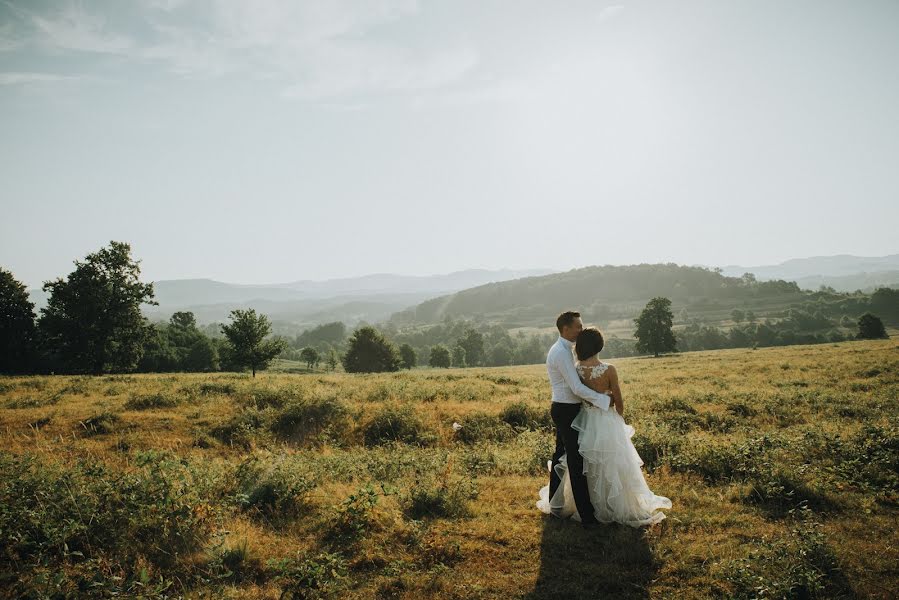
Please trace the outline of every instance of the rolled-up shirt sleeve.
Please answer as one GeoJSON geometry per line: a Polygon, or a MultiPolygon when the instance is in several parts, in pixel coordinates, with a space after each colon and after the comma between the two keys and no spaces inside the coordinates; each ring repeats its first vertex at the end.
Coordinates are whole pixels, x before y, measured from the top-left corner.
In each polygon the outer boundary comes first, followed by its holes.
{"type": "Polygon", "coordinates": [[[609,395],[597,392],[584,384],[580,379],[578,375],[573,361],[567,360],[560,360],[557,356],[555,362],[567,384],[575,395],[604,410],[608,410],[611,403],[611,399],[609,395]]]}

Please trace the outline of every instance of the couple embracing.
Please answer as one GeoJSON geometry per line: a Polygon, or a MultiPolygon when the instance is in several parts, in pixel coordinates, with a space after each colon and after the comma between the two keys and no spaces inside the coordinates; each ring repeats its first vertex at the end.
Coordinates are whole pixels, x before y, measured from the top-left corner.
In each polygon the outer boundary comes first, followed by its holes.
{"type": "Polygon", "coordinates": [[[635,527],[657,523],[666,517],[660,509],[670,509],[672,504],[669,498],[655,495],[649,488],[641,470],[643,463],[631,440],[635,430],[623,420],[623,400],[615,367],[597,359],[605,341],[597,328],[584,328],[579,312],[568,311],[561,314],[556,323],[560,336],[548,353],[546,364],[552,389],[551,415],[556,431],[556,447],[550,465],[550,482],[540,490],[537,506],[542,512],[561,518],[572,517],[588,529],[603,523],[617,522],[635,527]]]}

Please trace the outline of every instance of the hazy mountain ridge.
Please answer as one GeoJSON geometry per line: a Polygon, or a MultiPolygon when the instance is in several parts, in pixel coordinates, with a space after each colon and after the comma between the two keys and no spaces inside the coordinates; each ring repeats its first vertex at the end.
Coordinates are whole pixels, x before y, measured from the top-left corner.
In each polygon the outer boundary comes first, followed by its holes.
{"type": "Polygon", "coordinates": [[[753,273],[758,279],[781,279],[795,281],[802,279],[840,277],[889,271],[899,271],[899,253],[880,257],[862,257],[843,254],[844,255],[825,256],[791,259],[776,265],[767,265],[747,267],[735,265],[722,267],[722,274],[729,276],[738,277],[747,272],[753,273]]]}

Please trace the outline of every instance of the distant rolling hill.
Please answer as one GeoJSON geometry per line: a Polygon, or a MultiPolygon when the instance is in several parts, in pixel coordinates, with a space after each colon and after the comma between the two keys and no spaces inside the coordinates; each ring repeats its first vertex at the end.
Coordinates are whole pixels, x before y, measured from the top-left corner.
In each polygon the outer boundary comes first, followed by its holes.
{"type": "Polygon", "coordinates": [[[590,322],[603,322],[633,318],[651,297],[664,296],[672,299],[675,310],[688,309],[691,315],[700,315],[713,319],[725,318],[731,309],[738,306],[763,313],[803,300],[806,294],[795,283],[780,281],[752,283],[704,268],[669,264],[643,264],[628,266],[593,266],[560,273],[489,284],[428,300],[394,315],[390,320],[397,326],[436,323],[446,318],[475,318],[511,327],[545,327],[552,324],[558,313],[566,309],[579,309],[590,322]]]}
{"type": "Polygon", "coordinates": [[[839,291],[853,291],[857,289],[871,289],[878,286],[899,287],[899,254],[879,257],[862,257],[850,255],[823,256],[794,259],[775,265],[757,266],[748,267],[732,265],[721,268],[724,275],[738,277],[747,272],[753,273],[760,280],[780,279],[797,282],[803,289],[816,289],[822,285],[830,286],[839,291]]]}
{"type": "MultiPolygon", "coordinates": [[[[413,276],[381,274],[321,281],[296,281],[282,284],[252,285],[233,284],[206,279],[164,280],[153,282],[157,306],[144,306],[143,311],[151,320],[166,319],[175,311],[186,310],[193,312],[201,324],[226,320],[230,311],[236,308],[253,308],[268,315],[283,331],[338,320],[351,324],[363,321],[374,322],[384,320],[394,313],[432,297],[487,283],[552,272],[546,269],[516,270],[493,270],[473,269],[441,275],[413,276]]],[[[47,295],[39,288],[28,291],[37,311],[46,305],[47,295]]]]}

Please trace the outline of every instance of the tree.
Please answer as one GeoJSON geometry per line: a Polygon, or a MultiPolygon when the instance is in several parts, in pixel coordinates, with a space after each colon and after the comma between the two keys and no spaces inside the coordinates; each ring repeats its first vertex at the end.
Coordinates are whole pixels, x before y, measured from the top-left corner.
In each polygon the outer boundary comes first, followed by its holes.
{"type": "Polygon", "coordinates": [[[349,339],[347,351],[343,358],[344,369],[349,373],[370,372],[391,372],[399,370],[400,362],[399,353],[395,346],[384,337],[378,330],[370,326],[365,326],[356,330],[349,339]]]}
{"type": "Polygon", "coordinates": [[[491,366],[509,366],[512,362],[513,354],[513,350],[507,342],[500,342],[491,349],[489,362],[491,366]]]}
{"type": "Polygon", "coordinates": [[[740,323],[745,319],[745,314],[740,308],[736,308],[731,311],[731,315],[732,319],[735,323],[740,323]]]}
{"type": "Polygon", "coordinates": [[[467,363],[467,354],[464,348],[459,345],[457,345],[452,348],[451,355],[452,366],[456,368],[462,368],[466,367],[467,363]]]}
{"type": "Polygon", "coordinates": [[[339,362],[339,358],[337,352],[333,349],[328,351],[328,355],[325,362],[327,370],[332,371],[336,370],[337,366],[339,362]]]}
{"type": "Polygon", "coordinates": [[[458,345],[462,347],[465,351],[465,360],[468,366],[479,366],[483,364],[485,359],[484,340],[484,335],[469,327],[458,341],[458,345]]]}
{"type": "Polygon", "coordinates": [[[429,357],[429,366],[437,368],[449,368],[451,364],[451,357],[449,349],[445,346],[441,344],[438,344],[431,349],[429,357]]]}
{"type": "Polygon", "coordinates": [[[857,337],[860,339],[883,339],[888,338],[884,325],[880,318],[868,312],[859,317],[858,324],[859,331],[857,337]]]}
{"type": "Polygon", "coordinates": [[[301,360],[305,362],[308,368],[313,369],[320,361],[320,356],[317,350],[311,347],[307,347],[302,349],[300,353],[301,360]]]}
{"type": "Polygon", "coordinates": [[[670,308],[672,302],[666,297],[656,297],[649,301],[644,309],[635,321],[636,326],[635,337],[637,341],[637,350],[641,352],[649,352],[658,357],[660,353],[676,351],[676,340],[672,330],[673,320],[673,315],[670,308]]]}
{"type": "Polygon", "coordinates": [[[403,368],[410,369],[414,368],[417,363],[417,359],[415,351],[409,344],[405,343],[400,346],[399,350],[403,368]]]}
{"type": "Polygon", "coordinates": [[[745,319],[750,323],[754,323],[757,321],[757,317],[753,311],[748,311],[745,315],[745,319]]]}
{"type": "Polygon", "coordinates": [[[182,367],[185,371],[192,372],[199,372],[216,371],[219,367],[219,360],[218,353],[214,344],[206,335],[199,334],[190,345],[182,362],[182,367]]]}
{"type": "Polygon", "coordinates": [[[153,284],[141,284],[139,262],[132,260],[130,244],[112,241],[109,246],[87,256],[83,262],[75,261],[76,268],[67,278],[45,283],[42,289],[50,293],[47,306],[42,309],[38,327],[44,342],[56,353],[64,368],[72,371],[99,374],[109,370],[127,371],[135,368],[143,352],[143,342],[148,333],[148,323],[141,313],[140,305],[145,303],[155,305],[153,284]]]}
{"type": "Polygon", "coordinates": [[[233,364],[242,367],[250,367],[254,378],[257,371],[266,369],[274,358],[280,354],[286,347],[286,342],[281,339],[264,340],[271,332],[271,325],[268,318],[252,309],[242,310],[238,309],[231,311],[230,316],[233,322],[221,326],[222,331],[226,338],[231,349],[230,359],[233,364]]]}
{"type": "Polygon", "coordinates": [[[34,346],[36,340],[34,304],[29,300],[25,286],[14,278],[12,273],[0,267],[0,373],[21,373],[33,370],[35,357],[34,346]]]}

